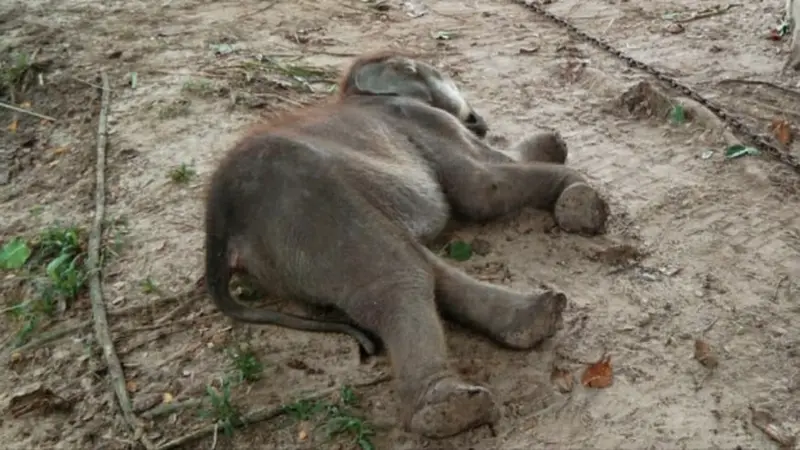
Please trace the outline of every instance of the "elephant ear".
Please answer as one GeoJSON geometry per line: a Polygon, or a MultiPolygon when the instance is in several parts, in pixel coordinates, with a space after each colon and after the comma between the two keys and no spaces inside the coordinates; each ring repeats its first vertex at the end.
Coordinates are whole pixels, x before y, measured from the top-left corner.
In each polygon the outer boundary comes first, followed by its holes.
{"type": "Polygon", "coordinates": [[[420,75],[415,63],[411,60],[404,58],[391,58],[384,61],[369,63],[359,68],[354,78],[354,82],[357,89],[362,92],[374,95],[393,95],[417,98],[428,103],[433,101],[428,87],[420,75]]]}

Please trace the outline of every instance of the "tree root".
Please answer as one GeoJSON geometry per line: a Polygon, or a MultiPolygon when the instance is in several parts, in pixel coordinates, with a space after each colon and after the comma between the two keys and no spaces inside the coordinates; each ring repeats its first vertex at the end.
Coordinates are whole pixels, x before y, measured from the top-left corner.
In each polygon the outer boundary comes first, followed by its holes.
{"type": "Polygon", "coordinates": [[[131,402],[125,386],[125,379],[121,363],[116,353],[108,326],[106,308],[104,303],[101,282],[102,264],[100,256],[101,252],[102,227],[105,213],[105,155],[108,132],[108,113],[110,101],[110,83],[107,75],[104,71],[101,75],[103,87],[97,140],[95,203],[95,213],[92,229],[89,237],[87,262],[89,277],[89,288],[96,339],[101,346],[113,387],[125,420],[134,432],[135,437],[149,450],[156,448],[144,434],[142,426],[132,410],[131,402]]]}

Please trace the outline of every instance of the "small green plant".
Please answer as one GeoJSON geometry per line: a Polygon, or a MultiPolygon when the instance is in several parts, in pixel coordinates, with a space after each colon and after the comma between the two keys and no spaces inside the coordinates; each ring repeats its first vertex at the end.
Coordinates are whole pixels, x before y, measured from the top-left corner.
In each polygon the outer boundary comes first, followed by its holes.
{"type": "Polygon", "coordinates": [[[80,295],[86,284],[87,278],[85,234],[79,227],[65,227],[56,225],[46,229],[36,238],[29,241],[21,237],[14,238],[0,248],[0,269],[8,270],[20,273],[29,285],[30,298],[19,302],[8,310],[9,314],[22,323],[17,335],[19,344],[25,343],[41,321],[42,316],[53,316],[56,312],[65,308],[80,295]]]}
{"type": "Polygon", "coordinates": [[[23,82],[25,76],[32,66],[30,55],[24,52],[14,52],[11,56],[11,61],[4,62],[0,67],[0,88],[11,90],[15,88],[23,82]]]}
{"type": "Polygon", "coordinates": [[[143,279],[140,285],[142,293],[146,294],[150,294],[159,293],[159,289],[156,283],[149,277],[143,279]]]}
{"type": "Polygon", "coordinates": [[[27,241],[20,237],[16,237],[2,246],[0,249],[0,269],[9,270],[16,270],[22,268],[32,253],[27,241]]]}
{"type": "Polygon", "coordinates": [[[458,240],[456,240],[449,243],[446,248],[448,257],[457,261],[465,261],[471,258],[473,253],[472,246],[468,243],[458,240]]]}
{"type": "Polygon", "coordinates": [[[196,171],[191,167],[184,163],[181,164],[181,165],[170,170],[169,177],[174,183],[183,184],[187,183],[196,175],[196,171]]]}
{"type": "Polygon", "coordinates": [[[683,105],[677,104],[671,108],[670,113],[670,119],[673,124],[682,124],[686,122],[686,114],[683,105]]]}
{"type": "Polygon", "coordinates": [[[206,395],[212,409],[201,411],[201,417],[206,418],[212,418],[222,429],[224,434],[229,437],[233,434],[234,429],[243,425],[242,417],[239,411],[231,402],[231,384],[229,379],[223,379],[220,391],[216,389],[212,386],[206,385],[206,395]]]}
{"type": "Polygon", "coordinates": [[[236,348],[232,348],[227,351],[228,355],[231,359],[231,364],[234,371],[237,382],[255,382],[261,378],[264,367],[254,352],[246,345],[240,345],[236,348]]]}
{"type": "Polygon", "coordinates": [[[339,391],[339,402],[333,403],[323,400],[301,400],[285,406],[284,411],[291,417],[299,421],[308,421],[320,415],[323,421],[322,427],[328,440],[342,435],[351,437],[351,442],[362,450],[374,450],[374,445],[371,440],[375,433],[371,425],[364,419],[355,415],[351,410],[358,402],[357,396],[350,386],[344,385],[339,391]]]}

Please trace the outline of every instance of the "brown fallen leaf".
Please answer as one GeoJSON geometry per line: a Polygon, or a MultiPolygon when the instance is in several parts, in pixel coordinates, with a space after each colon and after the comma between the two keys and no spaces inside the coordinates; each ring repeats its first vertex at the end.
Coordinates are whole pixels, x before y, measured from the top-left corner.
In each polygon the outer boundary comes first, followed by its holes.
{"type": "Polygon", "coordinates": [[[797,440],[796,436],[792,435],[789,431],[780,424],[777,421],[769,412],[761,410],[755,410],[751,405],[750,409],[752,414],[751,423],[767,435],[771,439],[778,443],[782,449],[793,449],[797,440]]]}
{"type": "Polygon", "coordinates": [[[55,411],[69,411],[73,405],[72,402],[65,399],[57,395],[51,390],[45,387],[40,383],[35,383],[25,387],[13,394],[9,403],[8,409],[12,416],[16,418],[26,414],[37,410],[44,413],[49,413],[55,411]]]}
{"type": "Polygon", "coordinates": [[[604,355],[600,360],[587,367],[581,378],[581,382],[584,386],[594,388],[605,388],[613,384],[613,372],[610,355],[604,355]]]}
{"type": "Polygon", "coordinates": [[[11,123],[7,128],[7,130],[11,133],[16,133],[16,132],[18,128],[18,120],[14,119],[11,123]]]}
{"type": "Polygon", "coordinates": [[[775,137],[781,144],[785,145],[789,145],[792,141],[791,126],[788,121],[776,118],[771,121],[770,129],[775,137]]]}
{"type": "Polygon", "coordinates": [[[167,392],[164,392],[162,396],[162,403],[167,404],[172,403],[172,402],[174,399],[173,395],[171,393],[167,392]]]}
{"type": "Polygon", "coordinates": [[[718,359],[713,353],[709,344],[701,339],[696,339],[695,344],[695,350],[694,355],[695,359],[699,362],[704,366],[708,368],[715,368],[718,364],[718,359]]]}
{"type": "Polygon", "coordinates": [[[563,393],[567,393],[571,392],[574,386],[574,378],[572,374],[569,370],[556,367],[553,367],[551,374],[551,382],[556,386],[559,391],[563,393]]]}
{"type": "Polygon", "coordinates": [[[308,432],[309,425],[307,421],[301,421],[298,425],[298,435],[297,440],[301,442],[307,440],[309,436],[309,430],[308,432]]]}
{"type": "Polygon", "coordinates": [[[131,380],[128,380],[125,385],[127,391],[132,393],[137,391],[138,389],[138,385],[135,381],[131,380]]]}

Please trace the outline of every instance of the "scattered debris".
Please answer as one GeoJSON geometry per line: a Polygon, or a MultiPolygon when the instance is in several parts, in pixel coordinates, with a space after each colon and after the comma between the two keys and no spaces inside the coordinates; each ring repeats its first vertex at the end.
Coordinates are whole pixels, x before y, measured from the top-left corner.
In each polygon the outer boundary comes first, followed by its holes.
{"type": "Polygon", "coordinates": [[[458,35],[454,32],[448,31],[439,31],[432,33],[432,37],[437,40],[451,40],[457,36],[458,35]]]}
{"type": "Polygon", "coordinates": [[[700,155],[700,157],[701,159],[706,160],[711,158],[715,152],[715,151],[710,149],[705,151],[700,155]]]}
{"type": "Polygon", "coordinates": [[[595,251],[589,255],[589,259],[613,266],[627,266],[637,262],[648,255],[630,244],[618,244],[603,248],[595,251]]]}
{"type": "Polygon", "coordinates": [[[224,56],[232,53],[236,50],[233,45],[226,43],[222,43],[218,44],[210,44],[209,47],[214,53],[217,56],[224,56]]]}
{"type": "Polygon", "coordinates": [[[551,381],[556,387],[559,391],[563,393],[567,393],[571,392],[574,386],[574,378],[572,374],[569,370],[560,368],[554,366],[551,373],[551,381]]]}
{"type": "Polygon", "coordinates": [[[521,47],[519,50],[519,54],[525,55],[528,54],[532,54],[538,52],[539,48],[538,46],[534,46],[530,47],[521,47]]]}
{"type": "Polygon", "coordinates": [[[725,155],[726,159],[733,159],[748,155],[756,156],[760,154],[759,150],[753,147],[746,146],[739,144],[735,144],[728,147],[725,151],[725,155]]]}
{"type": "Polygon", "coordinates": [[[474,253],[480,256],[485,256],[491,252],[491,243],[484,239],[478,238],[474,238],[470,244],[474,253]]]}
{"type": "Polygon", "coordinates": [[[587,367],[581,378],[581,382],[583,386],[597,389],[609,387],[613,384],[613,372],[610,355],[604,355],[600,360],[587,367]]]}
{"type": "Polygon", "coordinates": [[[751,406],[750,408],[752,415],[751,420],[752,424],[764,433],[771,439],[778,443],[781,449],[793,449],[797,440],[796,436],[792,435],[783,425],[779,424],[775,418],[768,411],[758,410],[751,406]]]}
{"type": "Polygon", "coordinates": [[[663,18],[679,24],[682,23],[686,23],[723,14],[735,7],[742,6],[742,4],[734,3],[730,3],[725,5],[718,5],[693,12],[687,16],[681,13],[673,12],[665,14],[663,18]]]}
{"type": "Polygon", "coordinates": [[[418,18],[423,16],[429,12],[425,5],[414,1],[403,1],[403,7],[406,11],[407,15],[412,18],[418,18]]]}
{"type": "Polygon", "coordinates": [[[717,367],[719,363],[718,358],[714,354],[709,344],[703,340],[699,339],[695,339],[695,345],[694,358],[704,366],[710,369],[717,367]]]}
{"type": "Polygon", "coordinates": [[[664,27],[664,31],[670,34],[679,34],[684,32],[685,30],[684,26],[679,23],[669,23],[664,27]]]}

